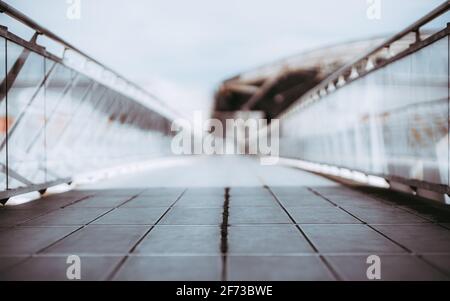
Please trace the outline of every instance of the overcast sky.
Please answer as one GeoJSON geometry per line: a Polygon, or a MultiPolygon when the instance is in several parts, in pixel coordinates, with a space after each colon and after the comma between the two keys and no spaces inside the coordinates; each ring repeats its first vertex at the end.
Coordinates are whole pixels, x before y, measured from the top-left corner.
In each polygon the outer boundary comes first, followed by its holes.
{"type": "Polygon", "coordinates": [[[366,0],[201,0],[81,0],[81,18],[73,21],[67,17],[68,0],[5,0],[10,4],[67,40],[132,80],[149,89],[156,89],[180,109],[204,109],[210,101],[210,95],[221,80],[247,69],[308,49],[339,42],[397,32],[440,4],[443,0],[381,0],[381,20],[368,20],[366,13],[368,5],[366,0]]]}

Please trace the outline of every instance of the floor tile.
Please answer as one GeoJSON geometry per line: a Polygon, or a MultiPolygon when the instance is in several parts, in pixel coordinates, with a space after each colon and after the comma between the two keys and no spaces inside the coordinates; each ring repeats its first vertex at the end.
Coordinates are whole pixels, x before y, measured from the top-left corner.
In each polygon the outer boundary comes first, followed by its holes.
{"type": "Polygon", "coordinates": [[[411,250],[418,253],[435,252],[450,252],[450,230],[444,228],[434,224],[418,224],[416,225],[375,225],[374,227],[384,234],[411,250]]]}
{"type": "Polygon", "coordinates": [[[148,188],[139,194],[139,196],[170,196],[175,198],[179,196],[185,189],[184,188],[176,187],[155,187],[151,188],[148,188]]]}
{"type": "Polygon", "coordinates": [[[74,189],[60,194],[56,194],[48,196],[49,197],[54,197],[58,198],[63,197],[70,197],[78,199],[84,198],[86,197],[95,195],[99,193],[99,191],[93,190],[86,190],[74,189]]]}
{"type": "Polygon", "coordinates": [[[122,208],[145,208],[162,207],[167,208],[174,204],[178,197],[174,196],[166,195],[168,196],[139,196],[131,200],[120,206],[122,208]]]}
{"type": "Polygon", "coordinates": [[[158,226],[157,224],[136,248],[135,253],[140,254],[186,254],[216,254],[220,253],[220,227],[216,226],[158,226]]]}
{"type": "Polygon", "coordinates": [[[234,207],[232,204],[229,210],[229,224],[233,225],[240,224],[255,224],[262,223],[260,224],[271,223],[292,223],[292,222],[286,213],[279,207],[234,207]]]}
{"type": "Polygon", "coordinates": [[[114,280],[131,281],[139,280],[150,281],[216,281],[220,280],[221,274],[221,257],[217,256],[131,256],[126,261],[114,278],[114,280]]]}
{"type": "Polygon", "coordinates": [[[77,227],[16,227],[0,232],[0,255],[17,255],[32,254],[48,246],[67,235],[79,228],[77,227]]]}
{"type": "Polygon", "coordinates": [[[444,223],[449,222],[450,222],[450,212],[446,210],[440,210],[440,209],[429,206],[421,205],[402,205],[401,208],[416,215],[422,216],[423,217],[434,222],[444,223]]]}
{"type": "Polygon", "coordinates": [[[94,197],[90,197],[75,203],[69,206],[69,207],[74,208],[82,207],[87,208],[113,208],[119,206],[130,199],[132,197],[128,196],[96,196],[94,197]]]}
{"type": "Polygon", "coordinates": [[[97,225],[148,225],[155,224],[161,217],[166,211],[167,209],[162,207],[150,208],[121,208],[119,207],[98,219],[92,224],[97,225]]]}
{"type": "Polygon", "coordinates": [[[265,197],[269,197],[273,195],[268,190],[264,188],[254,187],[232,187],[229,191],[229,195],[232,196],[244,196],[265,197]]]}
{"type": "Polygon", "coordinates": [[[42,215],[46,213],[46,211],[40,210],[11,210],[3,209],[1,210],[0,211],[0,226],[12,226],[20,224],[37,217],[42,215]]]}
{"type": "Polygon", "coordinates": [[[98,217],[110,210],[109,208],[75,208],[68,207],[56,210],[25,223],[22,225],[29,226],[43,226],[47,225],[51,226],[56,225],[83,225],[88,223],[94,220],[98,217]]]}
{"type": "MultiPolygon", "coordinates": [[[[72,263],[72,262],[67,263],[67,256],[43,256],[39,257],[33,257],[26,260],[19,264],[0,273],[0,281],[24,281],[58,281],[73,280],[68,278],[66,273],[68,268],[72,263]]],[[[90,256],[80,256],[80,281],[91,281],[106,280],[106,277],[110,274],[121,259],[121,257],[105,256],[98,256],[94,257],[90,256]]]]}
{"type": "Polygon", "coordinates": [[[391,204],[373,198],[363,197],[356,197],[338,196],[335,196],[331,197],[326,198],[331,202],[338,205],[343,206],[345,205],[350,206],[358,206],[362,207],[379,208],[393,207],[395,204],[391,204]]]}
{"type": "Polygon", "coordinates": [[[270,187],[270,190],[276,195],[281,197],[284,196],[309,196],[314,195],[314,193],[306,187],[292,187],[286,186],[288,187],[270,187]]]}
{"type": "Polygon", "coordinates": [[[321,195],[332,196],[360,196],[362,195],[359,191],[352,189],[339,185],[335,186],[331,186],[315,187],[309,187],[314,191],[315,191],[321,194],[321,195]]]}
{"type": "Polygon", "coordinates": [[[61,208],[79,200],[86,197],[85,196],[81,197],[62,197],[55,195],[50,195],[52,196],[43,197],[39,199],[34,200],[24,204],[17,205],[11,206],[7,205],[4,209],[9,210],[25,210],[44,211],[49,211],[61,208]]]}
{"type": "Polygon", "coordinates": [[[228,280],[235,281],[321,281],[334,280],[331,274],[320,260],[318,256],[311,256],[230,256],[227,258],[228,268],[228,280]]]}
{"type": "Polygon", "coordinates": [[[150,226],[104,226],[90,225],[76,232],[68,237],[45,250],[44,253],[49,254],[73,254],[77,255],[96,254],[109,254],[113,255],[118,254],[124,254],[128,252],[148,230],[150,226]]]}
{"type": "Polygon", "coordinates": [[[306,234],[307,236],[318,249],[320,252],[331,253],[337,252],[350,253],[365,253],[376,254],[384,252],[394,252],[405,253],[403,249],[372,229],[365,225],[353,224],[355,225],[341,225],[335,224],[333,225],[302,225],[300,226],[306,234]]]}
{"type": "Polygon", "coordinates": [[[289,213],[296,223],[315,224],[342,224],[361,223],[361,222],[347,213],[342,210],[338,208],[333,206],[334,207],[294,207],[286,208],[289,213]]]}
{"type": "Polygon", "coordinates": [[[200,187],[198,188],[189,188],[184,192],[183,196],[189,197],[206,196],[212,196],[223,197],[225,194],[225,188],[221,187],[200,187]]]}
{"type": "Polygon", "coordinates": [[[92,189],[78,190],[74,190],[76,193],[76,191],[80,192],[84,194],[98,196],[100,195],[105,196],[119,196],[132,197],[137,195],[143,192],[145,190],[142,188],[127,188],[125,189],[92,189]]]}
{"type": "MultiPolygon", "coordinates": [[[[412,255],[380,255],[380,272],[381,280],[388,281],[404,281],[445,280],[450,280],[449,278],[423,261],[412,255]]],[[[335,268],[337,272],[344,280],[353,281],[369,281],[367,275],[367,271],[372,262],[366,264],[367,256],[326,256],[326,260],[335,268]]]]}
{"type": "Polygon", "coordinates": [[[236,197],[230,196],[229,201],[230,206],[235,207],[279,207],[278,203],[276,201],[273,197],[257,197],[247,196],[243,197],[243,196],[236,197]]]}
{"type": "Polygon", "coordinates": [[[342,205],[344,209],[356,216],[365,222],[371,224],[409,224],[426,223],[430,222],[425,219],[398,208],[393,207],[381,208],[374,208],[354,206],[350,206],[342,205]]]}
{"type": "Polygon", "coordinates": [[[314,252],[306,239],[302,235],[300,231],[293,225],[258,225],[254,226],[246,225],[244,226],[236,226],[228,227],[228,250],[230,254],[238,253],[239,254],[275,254],[298,253],[312,253],[314,252]]]}
{"type": "Polygon", "coordinates": [[[188,197],[184,197],[184,196],[176,203],[175,207],[199,208],[223,208],[224,202],[224,197],[222,196],[202,196],[192,197],[194,196],[188,197]]]}
{"type": "Polygon", "coordinates": [[[6,273],[5,270],[14,266],[25,260],[31,256],[29,255],[15,256],[11,255],[13,256],[0,256],[0,278],[6,273]]]}
{"type": "Polygon", "coordinates": [[[443,255],[431,255],[433,254],[422,255],[423,259],[443,271],[448,275],[450,275],[450,252],[449,254],[443,255]]]}
{"type": "Polygon", "coordinates": [[[301,195],[296,197],[288,196],[279,196],[278,199],[283,206],[286,207],[335,207],[333,204],[322,198],[318,196],[314,195],[310,196],[311,195],[305,196],[307,195],[301,195]]]}
{"type": "Polygon", "coordinates": [[[223,216],[222,218],[223,209],[219,208],[190,208],[174,207],[166,214],[160,222],[161,225],[220,225],[222,222],[223,216]]]}

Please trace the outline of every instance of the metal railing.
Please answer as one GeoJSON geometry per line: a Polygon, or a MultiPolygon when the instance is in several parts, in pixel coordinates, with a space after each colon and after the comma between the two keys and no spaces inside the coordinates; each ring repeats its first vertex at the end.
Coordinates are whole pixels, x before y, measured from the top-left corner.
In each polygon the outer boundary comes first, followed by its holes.
{"type": "Polygon", "coordinates": [[[389,38],[384,42],[346,64],[331,74],[299,99],[296,104],[284,114],[288,114],[300,104],[307,105],[309,102],[318,100],[321,97],[368,73],[375,70],[380,67],[422,47],[426,46],[426,44],[435,40],[447,34],[446,29],[441,32],[430,37],[425,40],[421,40],[420,29],[424,26],[450,10],[450,1],[446,1],[420,19],[400,32],[389,38]],[[392,45],[412,33],[415,35],[415,42],[403,51],[396,54],[391,53],[390,49],[392,45]]]}
{"type": "Polygon", "coordinates": [[[0,13],[3,13],[24,24],[30,28],[36,31],[37,35],[43,35],[65,47],[65,49],[69,49],[79,54],[88,60],[100,66],[104,69],[109,71],[119,78],[126,82],[127,84],[152,97],[156,100],[159,101],[156,97],[144,89],[127,79],[111,68],[105,65],[65,40],[39,24],[24,14],[13,7],[4,2],[0,0],[0,13]]]}
{"type": "Polygon", "coordinates": [[[0,202],[5,203],[11,196],[31,191],[45,192],[48,187],[61,183],[71,182],[74,175],[81,173],[125,163],[145,160],[151,157],[170,154],[170,124],[177,117],[177,113],[173,111],[153,95],[42,26],[6,3],[0,0],[0,12],[24,24],[35,32],[31,40],[27,41],[11,32],[5,26],[0,26],[0,202]],[[60,45],[65,49],[62,57],[53,54],[37,43],[38,36],[44,36],[60,45]],[[76,53],[82,60],[82,64],[77,65],[69,61],[66,56],[69,52],[76,53]],[[95,73],[87,67],[93,65],[97,68],[95,73]]]}
{"type": "Polygon", "coordinates": [[[388,180],[392,185],[401,186],[413,193],[424,195],[436,194],[441,198],[450,193],[449,172],[449,106],[449,40],[450,24],[424,39],[420,39],[420,31],[422,27],[449,11],[450,5],[447,1],[421,19],[378,46],[347,64],[332,74],[304,95],[286,112],[281,115],[281,133],[280,152],[281,156],[359,172],[368,175],[380,176],[388,180]],[[397,53],[393,54],[388,51],[396,42],[411,34],[416,36],[415,42],[397,53]]]}

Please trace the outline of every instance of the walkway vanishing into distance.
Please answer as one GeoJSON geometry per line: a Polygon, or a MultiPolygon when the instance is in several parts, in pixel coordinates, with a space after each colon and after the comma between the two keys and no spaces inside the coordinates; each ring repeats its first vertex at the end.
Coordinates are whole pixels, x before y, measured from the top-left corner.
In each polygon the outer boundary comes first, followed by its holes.
{"type": "Polygon", "coordinates": [[[368,255],[378,255],[381,259],[381,280],[450,280],[450,214],[447,209],[436,207],[409,196],[374,188],[345,186],[314,174],[283,166],[261,166],[257,160],[245,157],[199,157],[190,159],[180,159],[179,164],[138,174],[122,176],[17,206],[5,206],[0,209],[0,280],[66,280],[67,255],[78,255],[81,259],[81,280],[366,280],[367,260],[368,255]]]}

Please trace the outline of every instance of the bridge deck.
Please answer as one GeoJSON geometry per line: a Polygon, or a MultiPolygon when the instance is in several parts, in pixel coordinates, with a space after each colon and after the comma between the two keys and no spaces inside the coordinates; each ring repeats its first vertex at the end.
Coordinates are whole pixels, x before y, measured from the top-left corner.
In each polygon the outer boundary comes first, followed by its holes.
{"type": "Polygon", "coordinates": [[[450,280],[450,215],[444,209],[432,207],[416,199],[391,192],[366,188],[350,188],[312,174],[282,166],[260,166],[257,161],[244,158],[198,158],[183,164],[146,172],[133,176],[123,176],[18,206],[6,206],[0,209],[0,280],[66,280],[67,255],[81,256],[81,280],[366,280],[367,255],[378,255],[381,259],[381,275],[383,280],[450,280]]]}

